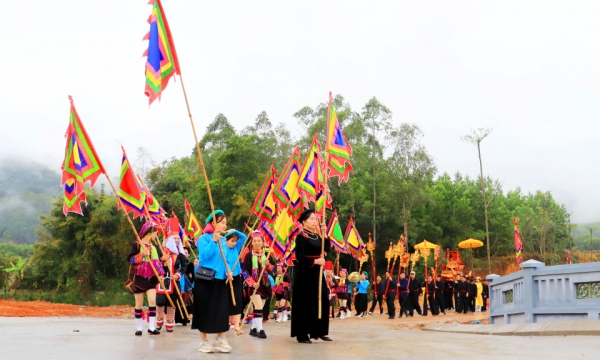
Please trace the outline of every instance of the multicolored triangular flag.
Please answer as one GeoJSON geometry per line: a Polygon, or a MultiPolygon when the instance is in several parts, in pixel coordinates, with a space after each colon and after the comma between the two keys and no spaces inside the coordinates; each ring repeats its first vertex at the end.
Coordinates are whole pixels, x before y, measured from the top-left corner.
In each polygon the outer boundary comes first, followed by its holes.
{"type": "Polygon", "coordinates": [[[163,9],[160,0],[152,0],[148,3],[154,7],[148,20],[150,26],[150,30],[143,40],[148,40],[148,48],[144,54],[147,58],[145,74],[146,76],[145,95],[149,97],[150,104],[156,99],[160,99],[162,91],[165,90],[171,77],[176,74],[180,74],[180,69],[178,59],[170,29],[163,9]]]}
{"type": "Polygon", "coordinates": [[[282,209],[278,213],[272,228],[273,229],[274,239],[272,248],[275,254],[278,258],[283,259],[285,255],[288,239],[294,229],[295,225],[294,219],[292,217],[286,209],[282,209]]]}
{"type": "Polygon", "coordinates": [[[274,199],[281,209],[285,209],[289,206],[291,213],[296,218],[302,210],[302,203],[299,191],[298,190],[298,183],[300,176],[299,158],[300,148],[296,147],[293,152],[292,155],[285,166],[278,180],[275,185],[274,192],[275,196],[274,199]]]}
{"type": "Polygon", "coordinates": [[[277,181],[276,173],[277,173],[272,164],[251,209],[251,213],[264,220],[271,222],[273,221],[276,210],[275,205],[275,201],[273,196],[275,185],[277,181]]]}
{"type": "Polygon", "coordinates": [[[522,248],[523,244],[519,231],[519,224],[518,224],[516,216],[514,218],[514,238],[516,253],[516,262],[519,263],[522,261],[522,248]]]}
{"type": "Polygon", "coordinates": [[[84,190],[84,183],[90,181],[90,186],[94,185],[100,175],[105,173],[103,166],[87,133],[79,117],[75,107],[73,99],[69,95],[70,105],[70,117],[69,124],[65,136],[67,140],[65,150],[65,155],[63,163],[61,167],[62,173],[62,178],[61,182],[64,192],[64,199],[63,212],[65,216],[70,212],[74,212],[82,215],[80,202],[86,203],[86,198],[84,190]]]}
{"type": "Polygon", "coordinates": [[[187,199],[188,198],[184,198],[184,205],[187,219],[186,223],[185,232],[192,241],[196,244],[199,238],[202,233],[203,229],[192,208],[187,199]]]}
{"type": "Polygon", "coordinates": [[[332,245],[338,252],[342,253],[346,253],[346,246],[344,237],[339,222],[339,220],[336,209],[330,219],[327,229],[327,236],[330,240],[332,245]]]}
{"type": "Polygon", "coordinates": [[[338,176],[338,185],[343,180],[348,181],[350,171],[352,171],[352,161],[351,163],[352,148],[346,140],[339,123],[333,102],[331,91],[329,97],[328,112],[327,131],[325,152],[328,154],[328,162],[327,167],[330,171],[328,177],[338,176]]]}
{"type": "Polygon", "coordinates": [[[323,160],[320,153],[320,145],[317,139],[318,134],[315,135],[309,149],[303,166],[300,175],[298,186],[306,195],[309,202],[316,202],[317,196],[324,186],[323,169],[323,160]]]}
{"type": "Polygon", "coordinates": [[[118,195],[121,201],[119,203],[119,210],[122,203],[127,213],[132,212],[134,218],[146,216],[145,209],[146,194],[143,187],[130,164],[125,151],[123,147],[122,148],[123,154],[118,195]]]}
{"type": "Polygon", "coordinates": [[[346,245],[346,251],[356,258],[359,258],[364,255],[364,251],[365,245],[362,240],[357,230],[356,230],[354,221],[351,215],[346,231],[345,237],[346,245]]]}

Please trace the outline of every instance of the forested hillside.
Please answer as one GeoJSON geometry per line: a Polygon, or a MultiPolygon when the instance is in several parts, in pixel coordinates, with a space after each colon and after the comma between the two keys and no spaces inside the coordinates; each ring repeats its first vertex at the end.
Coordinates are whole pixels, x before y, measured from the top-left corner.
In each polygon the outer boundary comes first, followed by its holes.
{"type": "Polygon", "coordinates": [[[60,176],[58,172],[52,171],[49,167],[35,163],[27,163],[3,160],[0,164],[0,243],[11,241],[17,243],[33,244],[36,239],[35,231],[39,228],[39,215],[49,214],[53,198],[60,195],[60,176]]]}

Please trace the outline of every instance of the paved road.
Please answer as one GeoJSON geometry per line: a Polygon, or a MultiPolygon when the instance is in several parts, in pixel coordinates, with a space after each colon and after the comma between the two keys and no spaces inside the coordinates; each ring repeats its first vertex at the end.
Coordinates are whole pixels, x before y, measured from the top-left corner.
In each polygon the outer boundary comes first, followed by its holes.
{"type": "Polygon", "coordinates": [[[252,338],[246,334],[239,337],[230,332],[227,336],[230,344],[234,349],[231,354],[201,354],[197,352],[199,337],[197,332],[178,326],[174,333],[151,337],[145,334],[141,337],[134,337],[135,325],[133,319],[47,318],[0,318],[0,346],[2,350],[1,359],[103,359],[159,359],[163,360],[180,359],[196,359],[233,356],[237,359],[257,359],[256,355],[261,353],[261,359],[409,359],[486,359],[561,359],[595,359],[599,357],[600,341],[597,337],[513,337],[438,333],[413,330],[399,322],[375,316],[364,319],[337,320],[332,322],[330,333],[335,342],[330,343],[316,342],[311,345],[298,344],[289,337],[290,323],[277,324],[269,321],[265,326],[269,339],[263,340],[252,338]]]}

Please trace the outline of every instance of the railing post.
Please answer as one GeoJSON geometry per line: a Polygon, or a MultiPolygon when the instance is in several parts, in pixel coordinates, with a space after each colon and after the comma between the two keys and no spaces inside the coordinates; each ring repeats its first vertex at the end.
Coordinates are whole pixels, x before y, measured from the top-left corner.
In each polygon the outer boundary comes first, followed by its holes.
{"type": "MultiPolygon", "coordinates": [[[[498,279],[502,277],[496,274],[491,274],[486,277],[486,280],[490,281],[489,282],[489,291],[488,295],[489,299],[489,309],[490,317],[489,322],[490,324],[494,324],[493,316],[494,316],[496,311],[497,311],[498,306],[496,302],[498,301],[498,300],[494,298],[494,291],[492,291],[493,281],[496,279],[498,279]]],[[[506,322],[506,317],[505,319],[505,324],[506,322]]]]}
{"type": "Polygon", "coordinates": [[[523,298],[524,311],[525,323],[533,323],[534,321],[533,305],[535,300],[533,295],[534,293],[534,286],[533,277],[537,268],[545,267],[544,263],[532,259],[520,264],[523,271],[523,285],[524,289],[523,298]]]}

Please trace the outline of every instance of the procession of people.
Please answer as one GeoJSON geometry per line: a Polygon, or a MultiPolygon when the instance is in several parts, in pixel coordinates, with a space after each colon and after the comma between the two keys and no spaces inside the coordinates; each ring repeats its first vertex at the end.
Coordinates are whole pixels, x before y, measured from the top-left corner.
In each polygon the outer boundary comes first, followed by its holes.
{"type": "Polygon", "coordinates": [[[460,273],[454,278],[442,278],[441,274],[428,275],[424,284],[417,277],[415,271],[410,271],[408,278],[402,270],[397,278],[388,270],[383,277],[376,275],[376,283],[371,285],[368,279],[372,274],[362,270],[358,278],[348,279],[348,270],[341,268],[336,275],[333,269],[320,270],[326,261],[324,256],[331,251],[330,239],[318,235],[325,232],[325,225],[319,223],[314,210],[306,209],[297,218],[303,229],[297,233],[295,240],[294,276],[289,275],[289,265],[274,262],[261,232],[255,230],[248,236],[227,226],[227,217],[223,211],[217,210],[206,219],[206,225],[196,244],[198,257],[190,263],[189,256],[193,249],[185,247],[179,233],[175,231],[162,232],[160,225],[150,220],[144,223],[138,235],[143,244],[136,241],[132,244],[128,259],[134,273],[133,286],[136,303],[134,312],[136,324],[135,336],[143,336],[143,317],[148,319],[148,336],[160,335],[163,324],[168,332],[173,332],[176,323],[186,326],[191,319],[191,329],[198,330],[201,341],[198,351],[204,353],[232,351],[225,334],[231,329],[237,335],[243,334],[242,328],[246,323],[250,325],[249,335],[261,339],[268,339],[263,324],[269,320],[270,309],[273,302],[275,323],[284,322],[291,318],[291,335],[298,343],[309,344],[316,340],[331,342],[328,323],[335,319],[344,320],[352,317],[350,294],[354,293],[355,318],[362,319],[373,315],[377,306],[379,315],[386,314],[389,319],[427,315],[428,309],[434,317],[452,310],[457,313],[485,312],[489,288],[479,277],[467,277],[460,273]],[[145,293],[149,309],[144,317],[142,308],[145,293]],[[182,296],[194,302],[188,308],[182,296]],[[183,278],[192,285],[187,290],[183,278]],[[163,235],[162,245],[159,240],[159,232],[163,235]],[[372,302],[367,311],[369,295],[372,302]]]}

